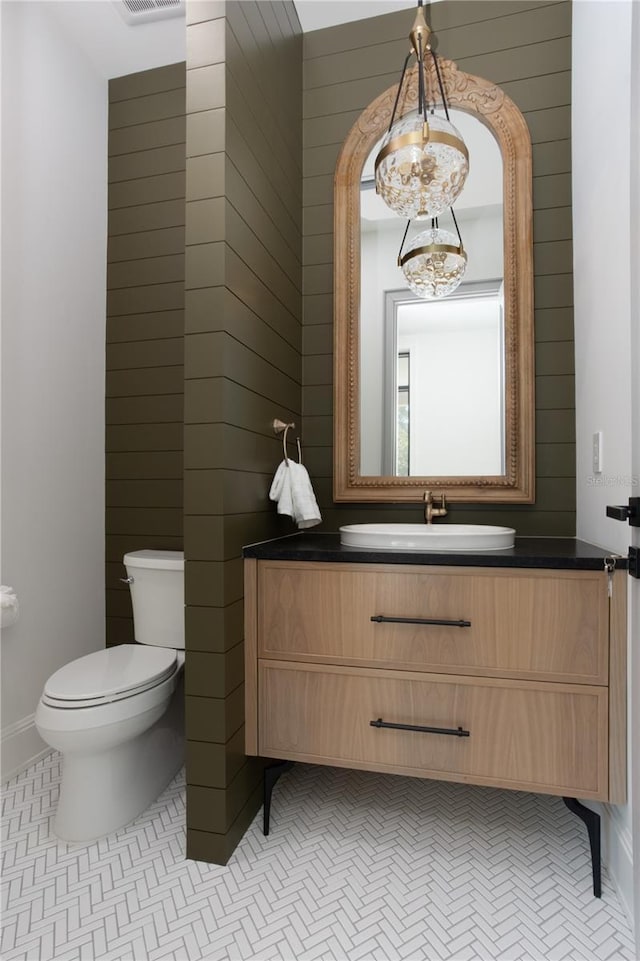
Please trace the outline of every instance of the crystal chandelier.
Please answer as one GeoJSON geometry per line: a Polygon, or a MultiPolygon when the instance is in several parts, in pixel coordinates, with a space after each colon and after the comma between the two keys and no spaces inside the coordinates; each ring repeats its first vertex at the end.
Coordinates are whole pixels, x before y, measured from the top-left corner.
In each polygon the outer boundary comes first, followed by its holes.
{"type": "Polygon", "coordinates": [[[468,152],[460,133],[450,121],[448,108],[437,57],[429,42],[431,31],[425,20],[422,6],[423,0],[418,0],[417,16],[410,37],[413,49],[405,60],[388,131],[375,163],[376,191],[394,212],[409,219],[419,217],[435,217],[452,205],[463,189],[469,169],[468,152]],[[402,117],[394,123],[409,60],[415,52],[418,66],[418,108],[402,117]],[[445,117],[438,116],[433,111],[435,97],[428,98],[424,58],[426,53],[431,53],[445,117]]]}
{"type": "Polygon", "coordinates": [[[467,260],[455,215],[451,210],[458,237],[449,231],[440,228],[436,219],[432,220],[431,228],[421,232],[413,239],[407,252],[403,254],[403,249],[410,223],[408,221],[398,257],[398,265],[402,270],[409,288],[419,297],[427,299],[435,299],[447,296],[459,286],[466,270],[467,260]]]}

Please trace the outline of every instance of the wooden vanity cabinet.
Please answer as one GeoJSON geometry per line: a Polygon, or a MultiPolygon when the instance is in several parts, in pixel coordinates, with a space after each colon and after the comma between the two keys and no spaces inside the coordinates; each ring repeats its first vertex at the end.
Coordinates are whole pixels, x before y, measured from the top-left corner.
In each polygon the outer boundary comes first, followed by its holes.
{"type": "Polygon", "coordinates": [[[626,587],[624,571],[609,578],[605,571],[451,567],[248,559],[245,565],[246,750],[248,754],[622,803],[626,796],[626,587]]]}

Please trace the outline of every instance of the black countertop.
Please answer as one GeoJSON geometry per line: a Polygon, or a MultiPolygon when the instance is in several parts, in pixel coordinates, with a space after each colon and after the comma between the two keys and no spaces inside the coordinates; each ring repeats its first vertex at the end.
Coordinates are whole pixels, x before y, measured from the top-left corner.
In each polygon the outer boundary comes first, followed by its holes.
{"type": "MultiPolygon", "coordinates": [[[[604,570],[604,560],[612,553],[582,541],[572,538],[538,537],[517,537],[513,548],[507,549],[466,552],[423,552],[396,550],[372,550],[341,546],[339,533],[323,533],[301,532],[287,536],[246,546],[243,550],[244,558],[300,561],[431,565],[473,567],[503,567],[571,570],[604,570]]],[[[627,558],[616,557],[616,568],[627,569],[627,558]]]]}

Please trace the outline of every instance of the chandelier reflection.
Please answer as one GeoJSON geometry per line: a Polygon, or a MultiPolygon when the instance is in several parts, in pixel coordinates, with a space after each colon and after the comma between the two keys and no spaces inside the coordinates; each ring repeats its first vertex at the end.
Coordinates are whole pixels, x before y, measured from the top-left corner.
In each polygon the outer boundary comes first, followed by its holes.
{"type": "Polygon", "coordinates": [[[403,248],[410,224],[408,221],[398,257],[398,264],[401,268],[409,288],[419,297],[427,299],[435,299],[444,297],[452,293],[460,284],[466,271],[467,259],[453,210],[451,211],[457,233],[457,238],[452,232],[440,228],[436,219],[432,220],[431,228],[421,232],[412,239],[408,250],[403,255],[403,248]]]}

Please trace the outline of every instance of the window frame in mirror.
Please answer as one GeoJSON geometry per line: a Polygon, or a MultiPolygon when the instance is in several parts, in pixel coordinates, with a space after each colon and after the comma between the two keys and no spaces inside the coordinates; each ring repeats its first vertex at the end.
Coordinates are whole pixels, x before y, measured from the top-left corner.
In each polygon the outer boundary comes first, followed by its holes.
{"type": "MultiPolygon", "coordinates": [[[[361,114],[344,141],[336,166],[334,189],[334,447],[333,494],[335,502],[420,502],[426,489],[445,490],[449,501],[476,503],[534,503],[535,495],[533,264],[532,229],[532,154],[529,130],[520,109],[497,85],[459,70],[454,62],[438,58],[448,105],[477,117],[496,136],[503,158],[503,209],[505,328],[505,474],[492,476],[424,477],[362,475],[360,471],[360,371],[360,185],[362,170],[370,151],[388,127],[397,90],[395,85],[380,95],[361,114]]],[[[404,89],[398,116],[417,108],[418,97],[417,70],[414,66],[404,89]]],[[[432,62],[428,66],[430,89],[438,89],[432,62]]]]}

